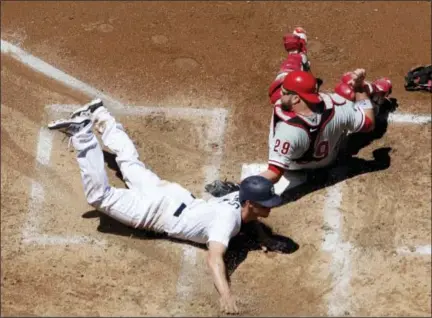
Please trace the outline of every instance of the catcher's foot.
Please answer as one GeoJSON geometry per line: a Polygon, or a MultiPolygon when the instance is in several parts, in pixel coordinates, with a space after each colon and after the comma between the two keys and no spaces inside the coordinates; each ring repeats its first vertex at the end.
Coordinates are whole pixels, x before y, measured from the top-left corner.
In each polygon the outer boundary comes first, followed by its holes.
{"type": "Polygon", "coordinates": [[[88,116],[79,116],[74,118],[68,119],[62,119],[50,122],[47,127],[51,130],[57,130],[64,133],[69,136],[73,136],[79,133],[84,132],[90,132],[92,128],[92,123],[88,116]]]}
{"type": "Polygon", "coordinates": [[[86,116],[90,118],[91,118],[94,113],[95,113],[98,108],[104,107],[103,101],[100,99],[95,99],[81,107],[76,110],[71,114],[71,118],[74,118],[80,116],[86,116]]]}
{"type": "Polygon", "coordinates": [[[307,37],[306,30],[304,28],[300,27],[296,27],[293,31],[293,35],[297,36],[304,40],[305,45],[307,42],[307,37]]]}
{"type": "Polygon", "coordinates": [[[379,111],[379,107],[383,105],[389,100],[389,96],[391,95],[392,91],[392,83],[389,78],[384,77],[376,80],[372,82],[373,92],[370,97],[374,105],[374,110],[376,115],[379,111]]]}
{"type": "Polygon", "coordinates": [[[384,77],[376,80],[372,83],[374,84],[378,92],[382,93],[385,96],[383,97],[388,97],[392,92],[392,83],[390,79],[386,77],[384,77]]]}

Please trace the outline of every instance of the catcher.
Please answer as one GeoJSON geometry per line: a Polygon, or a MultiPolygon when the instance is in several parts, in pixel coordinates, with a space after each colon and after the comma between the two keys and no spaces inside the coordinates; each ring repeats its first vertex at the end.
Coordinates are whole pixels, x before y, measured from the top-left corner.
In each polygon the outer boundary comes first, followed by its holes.
{"type": "MultiPolygon", "coordinates": [[[[288,54],[287,58],[283,61],[275,79],[269,87],[268,94],[274,110],[270,132],[270,158],[276,147],[281,147],[282,156],[289,156],[294,149],[292,144],[284,143],[280,144],[282,139],[273,139],[274,132],[288,129],[284,134],[292,134],[292,139],[301,138],[306,145],[293,154],[295,159],[289,168],[283,164],[276,165],[273,158],[269,160],[269,169],[276,170],[283,170],[284,177],[269,178],[274,181],[282,179],[276,186],[277,193],[281,193],[285,190],[293,188],[307,181],[307,173],[298,173],[305,169],[310,170],[327,166],[334,162],[340,149],[347,140],[347,134],[357,132],[342,128],[341,124],[336,124],[338,132],[329,145],[333,143],[336,147],[325,150],[325,143],[320,145],[322,151],[328,152],[325,156],[321,153],[320,158],[301,158],[302,154],[310,156],[310,152],[316,151],[315,147],[317,127],[325,122],[311,122],[298,111],[297,107],[287,104],[283,85],[287,76],[292,72],[304,71],[302,76],[293,77],[294,81],[300,81],[297,85],[301,85],[306,72],[310,72],[310,62],[307,56],[307,38],[306,31],[299,26],[291,33],[285,34],[283,38],[284,47],[288,54]],[[303,132],[289,126],[296,126],[307,132],[311,126],[308,137],[302,136],[303,132]],[[288,126],[284,121],[288,116],[293,117],[288,126]],[[285,103],[281,102],[285,97],[285,103]],[[299,165],[295,162],[303,162],[299,165]]],[[[372,105],[373,112],[368,111],[367,118],[371,117],[365,128],[360,129],[361,132],[368,132],[374,129],[374,119],[378,114],[381,106],[388,101],[388,98],[392,91],[392,82],[387,78],[381,78],[371,83],[364,80],[361,85],[362,93],[366,94],[372,105]]],[[[342,98],[340,103],[347,103],[344,108],[350,107],[357,97],[354,85],[356,78],[353,72],[346,72],[334,89],[335,94],[324,94],[326,101],[329,96],[331,101],[342,98]]],[[[237,183],[217,180],[205,187],[208,192],[215,196],[221,196],[237,189],[237,183]]],[[[317,94],[323,82],[320,78],[313,79],[309,76],[310,80],[315,84],[314,90],[317,94]]],[[[311,102],[307,101],[303,106],[307,110],[311,109],[307,106],[311,102]]],[[[316,110],[308,112],[310,116],[315,117],[316,110]]],[[[319,104],[324,101],[320,96],[319,104]]],[[[360,112],[357,117],[364,116],[360,112]]],[[[269,171],[266,176],[270,175],[269,171]]],[[[312,108],[316,107],[312,104],[312,108]]]]}
{"type": "MultiPolygon", "coordinates": [[[[274,104],[269,137],[269,152],[268,169],[260,174],[277,185],[276,190],[278,195],[307,181],[308,173],[316,169],[328,167],[335,163],[341,145],[348,133],[369,132],[374,129],[375,117],[378,107],[391,91],[391,82],[387,79],[381,79],[373,83],[365,82],[365,71],[360,69],[344,74],[334,93],[329,94],[319,93],[319,81],[311,73],[297,70],[287,74],[281,86],[282,97],[274,104]],[[372,102],[369,96],[373,96],[376,103],[372,102]]],[[[237,185],[231,182],[217,180],[205,187],[208,192],[215,196],[220,196],[236,189],[237,185]]]]}
{"type": "Polygon", "coordinates": [[[89,204],[106,215],[128,226],[138,229],[144,229],[166,234],[171,237],[207,245],[208,251],[207,262],[216,288],[220,295],[220,305],[223,312],[234,315],[239,312],[227,278],[223,256],[232,237],[239,233],[242,224],[256,220],[261,217],[266,218],[273,207],[278,206],[282,201],[281,197],[275,194],[273,184],[264,177],[252,176],[244,179],[240,184],[237,191],[218,199],[214,198],[207,201],[195,198],[188,190],[176,183],[162,180],[145,166],[138,158],[138,152],[122,126],[108,111],[100,100],[95,100],[72,113],[71,118],[51,122],[47,127],[52,130],[59,130],[71,136],[71,141],[76,151],[86,198],[89,204]],[[93,128],[100,133],[103,144],[113,152],[128,189],[115,188],[109,185],[104,163],[104,159],[101,145],[93,132],[93,128]]]}
{"type": "MultiPolygon", "coordinates": [[[[373,105],[369,97],[369,87],[365,80],[366,73],[364,69],[358,69],[347,74],[345,81],[341,87],[354,95],[354,102],[335,93],[331,94],[319,93],[318,88],[318,81],[311,73],[303,71],[293,71],[287,74],[281,87],[282,97],[275,103],[270,126],[269,143],[269,157],[267,170],[259,174],[274,183],[278,183],[277,193],[281,193],[306,182],[310,171],[321,168],[328,167],[334,163],[337,157],[341,141],[348,132],[369,132],[374,129],[375,117],[373,105]],[[283,182],[279,183],[283,176],[283,182]]],[[[227,191],[234,191],[237,187],[236,183],[216,181],[205,186],[206,190],[215,196],[222,195],[227,191]]],[[[271,241],[262,230],[259,225],[254,228],[260,242],[266,247],[271,241]]]]}

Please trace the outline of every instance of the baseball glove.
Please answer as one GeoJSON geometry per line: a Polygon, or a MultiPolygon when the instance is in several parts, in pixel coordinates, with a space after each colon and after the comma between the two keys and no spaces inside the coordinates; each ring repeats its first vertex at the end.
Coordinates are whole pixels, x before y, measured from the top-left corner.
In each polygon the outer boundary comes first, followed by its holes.
{"type": "Polygon", "coordinates": [[[424,90],[432,92],[432,65],[428,65],[426,66],[422,66],[416,67],[410,70],[405,77],[405,82],[404,86],[407,91],[413,91],[424,90]]]}
{"type": "Polygon", "coordinates": [[[229,181],[216,180],[211,183],[206,185],[205,186],[205,190],[209,193],[215,197],[221,197],[233,192],[238,191],[239,191],[239,185],[229,181]]]}

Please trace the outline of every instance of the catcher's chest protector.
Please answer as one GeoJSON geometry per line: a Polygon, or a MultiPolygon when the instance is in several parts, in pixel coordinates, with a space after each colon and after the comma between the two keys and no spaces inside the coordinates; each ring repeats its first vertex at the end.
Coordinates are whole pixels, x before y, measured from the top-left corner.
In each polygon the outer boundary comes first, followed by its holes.
{"type": "MultiPolygon", "coordinates": [[[[294,162],[301,163],[305,163],[315,161],[320,161],[325,157],[318,158],[314,156],[317,139],[319,142],[319,137],[322,133],[326,126],[330,121],[333,117],[335,113],[335,109],[333,104],[327,106],[325,102],[321,102],[318,107],[318,111],[321,116],[320,117],[319,122],[314,125],[308,122],[293,112],[284,112],[286,116],[275,116],[275,121],[274,126],[280,120],[281,120],[290,125],[303,129],[308,135],[310,141],[309,146],[305,153],[301,157],[297,159],[293,159],[294,162]]],[[[275,112],[280,114],[281,109],[275,112]]]]}

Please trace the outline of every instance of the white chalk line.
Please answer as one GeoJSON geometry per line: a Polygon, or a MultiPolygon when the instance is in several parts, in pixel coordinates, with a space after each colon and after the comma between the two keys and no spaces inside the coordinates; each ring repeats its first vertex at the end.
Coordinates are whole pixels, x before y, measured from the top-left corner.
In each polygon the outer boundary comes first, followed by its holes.
{"type": "Polygon", "coordinates": [[[44,246],[49,245],[54,245],[58,246],[67,245],[77,245],[88,244],[100,246],[105,246],[106,243],[105,240],[99,240],[86,236],[70,236],[54,235],[40,234],[40,235],[24,238],[23,241],[25,244],[32,245],[40,245],[44,246]]]}
{"type": "Polygon", "coordinates": [[[323,209],[324,219],[324,226],[325,234],[323,243],[321,247],[324,251],[330,252],[334,252],[341,241],[340,233],[341,227],[341,220],[342,216],[339,210],[342,200],[341,183],[336,184],[327,188],[326,198],[323,209]]]}
{"type": "MultiPolygon", "coordinates": [[[[342,239],[342,230],[343,218],[340,212],[340,208],[342,201],[342,189],[344,182],[339,182],[334,185],[326,188],[327,193],[323,209],[324,227],[325,234],[321,249],[331,253],[330,273],[333,278],[333,286],[328,297],[328,310],[327,314],[330,316],[342,316],[347,312],[351,312],[350,303],[350,282],[352,274],[350,254],[352,247],[350,243],[344,243],[342,239]]],[[[335,174],[341,176],[347,173],[347,167],[338,167],[333,170],[335,174]]]]}
{"type": "MultiPolygon", "coordinates": [[[[207,121],[209,120],[214,121],[225,127],[225,122],[228,112],[225,108],[211,108],[211,109],[187,107],[170,107],[148,106],[134,106],[126,105],[119,109],[110,109],[114,115],[145,116],[153,115],[156,116],[160,115],[170,118],[175,118],[189,120],[191,119],[207,121]]],[[[52,113],[62,113],[69,114],[82,105],[76,104],[50,104],[45,107],[45,111],[52,113]]],[[[212,125],[208,128],[210,132],[221,135],[216,131],[220,128],[213,127],[217,125],[212,125]]]]}
{"type": "MultiPolygon", "coordinates": [[[[105,244],[105,240],[97,240],[83,235],[75,236],[71,236],[53,235],[40,233],[40,219],[45,199],[45,193],[44,186],[39,182],[35,180],[32,180],[30,194],[27,219],[22,231],[22,236],[24,244],[45,245],[66,245],[90,243],[102,246],[105,244]]],[[[41,127],[39,131],[37,148],[36,151],[36,161],[42,165],[49,165],[52,149],[53,139],[53,135],[48,129],[41,127]]]]}
{"type": "Polygon", "coordinates": [[[431,114],[427,114],[423,115],[406,113],[391,113],[388,118],[388,122],[395,123],[416,124],[424,124],[431,123],[431,114]]]}
{"type": "Polygon", "coordinates": [[[37,161],[42,165],[48,165],[50,160],[51,154],[52,149],[53,137],[52,133],[47,128],[41,127],[40,131],[39,132],[37,149],[36,160],[37,161]]]}
{"type": "Polygon", "coordinates": [[[396,249],[396,251],[398,254],[407,255],[417,255],[415,256],[421,255],[430,256],[431,254],[431,249],[432,251],[431,245],[417,245],[419,246],[407,247],[403,246],[396,249]]]}
{"type": "Polygon", "coordinates": [[[91,86],[84,83],[36,57],[28,53],[16,46],[6,41],[1,40],[1,53],[6,54],[30,68],[73,89],[80,91],[90,96],[102,98],[105,101],[113,108],[123,108],[122,103],[105,94],[91,86]]]}
{"type": "Polygon", "coordinates": [[[38,232],[39,223],[38,212],[42,210],[42,205],[43,207],[45,197],[44,190],[43,186],[38,182],[34,180],[31,180],[30,195],[28,209],[27,219],[22,230],[22,237],[24,241],[28,241],[37,236],[38,232]]]}

